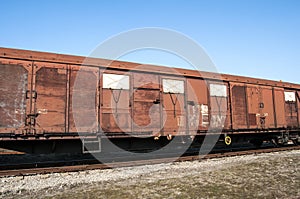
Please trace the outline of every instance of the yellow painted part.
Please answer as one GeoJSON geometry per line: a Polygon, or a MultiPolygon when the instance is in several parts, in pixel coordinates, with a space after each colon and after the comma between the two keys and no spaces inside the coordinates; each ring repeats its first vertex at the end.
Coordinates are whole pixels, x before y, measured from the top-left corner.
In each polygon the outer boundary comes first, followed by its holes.
{"type": "Polygon", "coordinates": [[[232,141],[230,136],[226,136],[224,141],[225,141],[226,146],[227,145],[230,145],[232,141]]]}

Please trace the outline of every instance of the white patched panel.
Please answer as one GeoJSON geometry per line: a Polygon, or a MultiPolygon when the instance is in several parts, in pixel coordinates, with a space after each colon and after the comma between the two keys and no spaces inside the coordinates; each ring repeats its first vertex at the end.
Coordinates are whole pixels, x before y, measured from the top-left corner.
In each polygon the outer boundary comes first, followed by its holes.
{"type": "Polygon", "coordinates": [[[127,75],[108,74],[107,74],[103,74],[103,88],[116,89],[129,89],[129,76],[127,75]]]}
{"type": "Polygon", "coordinates": [[[226,85],[218,84],[210,84],[210,96],[221,97],[227,97],[227,87],[226,85]]]}
{"type": "Polygon", "coordinates": [[[203,127],[207,127],[209,124],[209,114],[208,105],[202,104],[201,103],[201,107],[202,121],[202,125],[203,127]]]}
{"type": "Polygon", "coordinates": [[[183,94],[184,92],[184,81],[180,80],[167,79],[163,79],[163,91],[166,93],[179,93],[183,94]]]}
{"type": "Polygon", "coordinates": [[[295,102],[296,100],[295,92],[289,91],[290,92],[287,91],[285,92],[284,93],[285,97],[285,101],[295,102]]]}
{"type": "Polygon", "coordinates": [[[208,114],[208,105],[202,104],[201,105],[201,113],[206,114],[208,114]]]}

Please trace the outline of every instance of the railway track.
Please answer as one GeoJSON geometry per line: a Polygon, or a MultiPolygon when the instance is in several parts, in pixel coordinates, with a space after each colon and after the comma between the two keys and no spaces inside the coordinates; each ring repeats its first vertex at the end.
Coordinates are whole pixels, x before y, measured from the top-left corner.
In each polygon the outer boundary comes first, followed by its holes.
{"type": "MultiPolygon", "coordinates": [[[[6,169],[2,167],[0,171],[0,177],[7,176],[22,176],[31,175],[52,173],[71,172],[75,172],[87,170],[104,169],[119,167],[124,167],[137,166],[151,164],[157,164],[174,162],[174,157],[161,157],[163,158],[145,159],[141,160],[125,161],[121,161],[102,164],[102,163],[89,163],[79,165],[57,166],[46,167],[38,168],[33,168],[11,169],[6,169]]],[[[229,151],[225,152],[215,153],[204,155],[188,155],[176,158],[175,162],[192,161],[204,159],[208,159],[217,158],[237,156],[255,154],[275,152],[283,151],[296,150],[300,150],[300,146],[287,146],[289,147],[272,148],[256,149],[237,151],[229,151]]],[[[84,160],[81,160],[81,163],[84,163],[84,160]]]]}

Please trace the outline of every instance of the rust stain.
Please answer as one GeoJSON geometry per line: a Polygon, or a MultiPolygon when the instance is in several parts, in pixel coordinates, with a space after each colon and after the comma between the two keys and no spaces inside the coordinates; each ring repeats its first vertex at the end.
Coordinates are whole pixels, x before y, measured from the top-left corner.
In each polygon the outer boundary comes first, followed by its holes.
{"type": "Polygon", "coordinates": [[[194,71],[180,69],[172,70],[165,67],[147,65],[140,68],[138,64],[118,61],[112,62],[108,70],[102,69],[109,60],[97,59],[89,59],[90,66],[80,67],[82,57],[70,56],[0,48],[0,52],[4,52],[5,57],[0,58],[0,128],[0,133],[5,132],[4,128],[20,128],[26,125],[40,133],[48,132],[55,133],[64,133],[77,132],[78,129],[87,133],[96,132],[100,129],[108,133],[125,133],[129,132],[169,135],[180,135],[194,133],[200,130],[208,130],[208,127],[238,130],[280,128],[299,128],[300,116],[299,110],[300,104],[299,94],[300,86],[295,84],[228,75],[221,75],[221,81],[215,79],[216,75],[212,73],[199,74],[194,71]],[[124,89],[116,87],[112,88],[104,88],[103,73],[111,73],[117,75],[126,75],[129,82],[124,89]],[[294,93],[296,97],[292,100],[285,100],[285,92],[294,93]],[[33,117],[33,123],[26,124],[26,117],[33,117]],[[80,88],[75,85],[77,80],[82,80],[80,88]],[[166,88],[166,78],[169,85],[179,88],[166,88]],[[82,118],[79,122],[75,123],[76,116],[82,118]],[[73,97],[75,92],[79,99],[74,101],[73,97]],[[29,60],[29,55],[34,64],[30,61],[20,61],[24,59],[29,60]],[[213,88],[207,87],[208,83],[214,84],[213,88]],[[210,91],[216,96],[209,96],[210,91]],[[218,97],[218,88],[221,93],[218,97]],[[211,78],[207,82],[205,78],[211,78]]]}

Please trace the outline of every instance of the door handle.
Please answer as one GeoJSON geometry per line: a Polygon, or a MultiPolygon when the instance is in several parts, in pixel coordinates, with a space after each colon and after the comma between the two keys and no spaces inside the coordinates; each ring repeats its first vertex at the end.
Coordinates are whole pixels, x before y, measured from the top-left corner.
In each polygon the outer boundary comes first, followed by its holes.
{"type": "Polygon", "coordinates": [[[31,93],[31,97],[34,99],[37,99],[38,94],[37,93],[35,90],[31,92],[30,93],[30,91],[31,90],[27,90],[26,93],[26,99],[30,99],[30,94],[31,93]]]}

